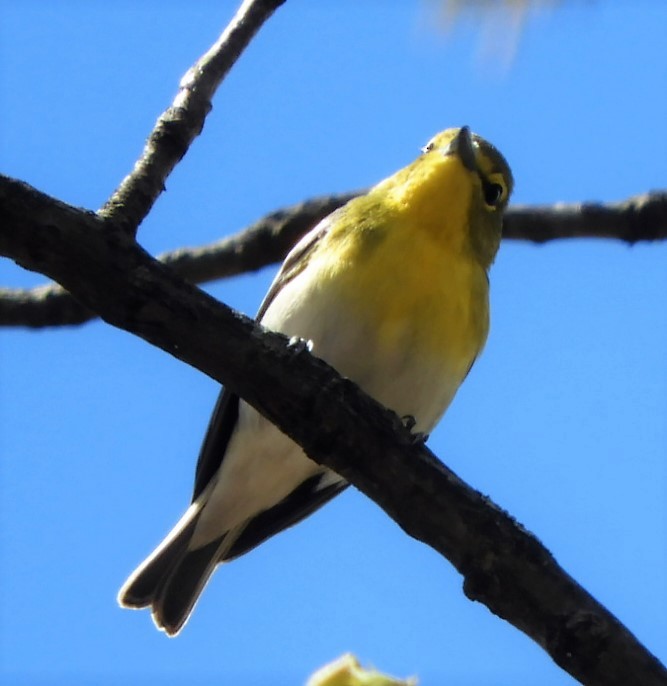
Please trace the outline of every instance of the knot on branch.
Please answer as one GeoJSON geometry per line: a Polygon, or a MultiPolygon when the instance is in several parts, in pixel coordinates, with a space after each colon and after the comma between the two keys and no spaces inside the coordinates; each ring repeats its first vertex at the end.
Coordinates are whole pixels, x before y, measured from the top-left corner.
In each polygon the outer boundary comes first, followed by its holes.
{"type": "Polygon", "coordinates": [[[569,671],[576,665],[577,670],[589,672],[595,668],[608,648],[610,637],[610,627],[603,617],[593,611],[585,610],[576,610],[570,614],[561,616],[553,623],[548,625],[546,631],[546,645],[555,662],[569,671]]]}

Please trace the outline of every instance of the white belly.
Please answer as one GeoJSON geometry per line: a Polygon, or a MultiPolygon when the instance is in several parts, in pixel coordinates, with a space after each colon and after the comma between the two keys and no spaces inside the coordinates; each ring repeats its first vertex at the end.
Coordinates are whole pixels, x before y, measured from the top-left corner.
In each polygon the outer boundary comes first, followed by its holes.
{"type": "MultiPolygon", "coordinates": [[[[416,332],[406,329],[404,337],[391,350],[379,352],[376,332],[363,322],[349,322],[349,309],[329,291],[325,294],[317,288],[318,281],[312,270],[305,270],[279,292],[262,319],[263,324],[273,330],[312,341],[314,354],[334,366],[340,373],[354,381],[366,392],[401,416],[413,416],[416,421],[415,431],[429,432],[446,409],[462,380],[462,371],[448,368],[442,359],[430,360],[414,353],[412,342],[416,332]]],[[[239,421],[228,446],[226,454],[201,516],[193,542],[197,546],[213,540],[226,531],[239,526],[258,512],[270,508],[288,496],[301,482],[325,470],[305,456],[301,448],[245,403],[241,401],[239,421]]]]}

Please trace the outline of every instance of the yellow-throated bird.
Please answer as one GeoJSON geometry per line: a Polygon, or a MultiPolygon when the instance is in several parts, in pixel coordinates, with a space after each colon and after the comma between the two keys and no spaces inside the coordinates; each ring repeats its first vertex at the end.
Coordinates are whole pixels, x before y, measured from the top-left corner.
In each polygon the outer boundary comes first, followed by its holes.
{"type": "MultiPolygon", "coordinates": [[[[513,187],[512,173],[502,155],[492,145],[465,128],[444,130],[429,142],[418,159],[324,219],[291,250],[258,311],[258,320],[270,329],[311,341],[313,351],[398,415],[414,417],[416,431],[429,432],[441,417],[484,345],[489,328],[488,271],[500,244],[503,212],[513,187]]],[[[301,520],[348,486],[342,478],[308,459],[300,448],[236,395],[223,390],[217,403],[198,459],[192,504],[158,548],[133,573],[118,594],[121,605],[132,608],[151,607],[156,626],[172,636],[181,629],[216,565],[244,554],[273,535],[301,520]]]]}

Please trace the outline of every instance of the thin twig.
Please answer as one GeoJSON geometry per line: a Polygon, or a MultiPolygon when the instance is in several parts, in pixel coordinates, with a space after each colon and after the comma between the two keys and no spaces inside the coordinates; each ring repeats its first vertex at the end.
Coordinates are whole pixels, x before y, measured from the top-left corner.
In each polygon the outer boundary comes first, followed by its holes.
{"type": "MultiPolygon", "coordinates": [[[[342,195],[324,196],[273,212],[238,233],[211,244],[194,248],[182,248],[162,254],[157,258],[171,267],[180,275],[195,283],[203,283],[252,271],[282,260],[293,244],[317,222],[362,191],[342,195]]],[[[562,238],[602,238],[619,240],[632,244],[637,241],[667,240],[667,192],[652,192],[615,203],[558,204],[553,206],[516,206],[509,209],[505,218],[504,237],[541,243],[562,238]]],[[[19,326],[35,328],[83,324],[97,316],[78,302],[58,284],[50,284],[31,289],[0,288],[0,326],[19,326]]]]}
{"type": "Polygon", "coordinates": [[[218,87],[261,26],[285,0],[245,0],[219,39],[188,71],[181,81],[179,90],[172,104],[159,118],[145,145],[143,152],[132,171],[124,180],[98,213],[100,217],[134,236],[139,226],[164,188],[166,180],[175,166],[185,154],[195,137],[201,133],[205,119],[212,108],[211,100],[218,87]]]}
{"type": "Polygon", "coordinates": [[[181,275],[194,283],[202,283],[253,271],[282,260],[297,241],[322,219],[357,195],[357,192],[339,195],[323,196],[272,212],[245,229],[214,243],[194,248],[182,248],[162,254],[158,259],[173,268],[181,275]]]}

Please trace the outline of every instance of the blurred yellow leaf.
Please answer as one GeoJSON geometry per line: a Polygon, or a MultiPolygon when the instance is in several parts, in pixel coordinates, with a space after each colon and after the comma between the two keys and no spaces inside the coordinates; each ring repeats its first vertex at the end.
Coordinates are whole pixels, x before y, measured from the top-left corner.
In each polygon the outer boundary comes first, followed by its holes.
{"type": "Polygon", "coordinates": [[[348,653],[321,668],[310,677],[306,686],[417,686],[417,680],[413,677],[403,680],[390,677],[374,670],[367,670],[362,667],[356,657],[348,653]]]}

